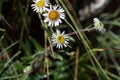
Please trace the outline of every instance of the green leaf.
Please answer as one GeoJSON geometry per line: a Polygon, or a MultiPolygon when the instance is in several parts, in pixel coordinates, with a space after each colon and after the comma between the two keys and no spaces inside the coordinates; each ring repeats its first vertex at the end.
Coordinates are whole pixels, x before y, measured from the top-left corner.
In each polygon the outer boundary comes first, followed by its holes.
{"type": "Polygon", "coordinates": [[[63,57],[61,55],[57,54],[54,55],[56,59],[63,60],[63,57]]]}
{"type": "Polygon", "coordinates": [[[20,45],[24,51],[28,56],[33,53],[30,52],[32,52],[31,49],[30,44],[29,43],[25,43],[22,41],[20,41],[20,45]]]}
{"type": "Polygon", "coordinates": [[[36,40],[29,36],[29,38],[32,43],[37,51],[40,51],[42,48],[36,40]]]}
{"type": "Polygon", "coordinates": [[[27,74],[23,74],[20,79],[21,80],[30,80],[28,75],[27,74]]]}

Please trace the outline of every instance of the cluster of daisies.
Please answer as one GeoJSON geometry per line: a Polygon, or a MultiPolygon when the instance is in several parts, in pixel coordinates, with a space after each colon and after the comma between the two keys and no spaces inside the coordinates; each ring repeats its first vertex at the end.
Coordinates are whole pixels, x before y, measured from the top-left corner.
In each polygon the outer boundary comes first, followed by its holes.
{"type": "MultiPolygon", "coordinates": [[[[34,12],[35,11],[37,13],[41,14],[42,13],[45,18],[44,21],[44,22],[49,24],[47,25],[53,27],[59,26],[60,23],[62,23],[62,19],[65,19],[65,13],[63,12],[65,12],[63,8],[61,6],[57,5],[50,5],[48,1],[49,0],[33,0],[34,4],[31,5],[34,12]]],[[[64,30],[61,34],[60,29],[59,31],[57,28],[56,33],[53,33],[52,37],[52,41],[51,39],[53,45],[57,47],[58,48],[62,48],[64,47],[62,46],[67,47],[69,39],[67,33],[66,35],[64,30]]]]}
{"type": "MultiPolygon", "coordinates": [[[[33,0],[34,4],[31,5],[31,6],[33,10],[34,11],[39,14],[42,14],[44,17],[44,22],[48,24],[48,26],[55,27],[60,25],[61,22],[62,24],[62,20],[65,19],[65,12],[63,8],[61,6],[57,5],[51,5],[48,0],[33,0]]],[[[61,31],[57,29],[55,33],[52,34],[52,41],[51,39],[53,46],[57,46],[55,47],[60,48],[67,47],[69,43],[69,37],[66,33],[65,35],[65,31],[61,32],[59,32],[61,31]]],[[[94,29],[98,30],[103,33],[104,31],[105,33],[105,29],[104,26],[101,21],[97,18],[94,18],[94,29]]]]}

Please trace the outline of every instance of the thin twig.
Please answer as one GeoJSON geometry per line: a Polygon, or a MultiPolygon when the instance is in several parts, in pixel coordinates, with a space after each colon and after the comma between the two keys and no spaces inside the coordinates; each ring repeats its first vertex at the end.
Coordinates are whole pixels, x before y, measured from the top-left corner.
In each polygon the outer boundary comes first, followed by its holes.
{"type": "Polygon", "coordinates": [[[54,57],[54,52],[52,44],[50,38],[48,36],[49,45],[50,43],[50,48],[52,52],[52,57],[54,57]]]}
{"type": "Polygon", "coordinates": [[[80,32],[86,32],[87,31],[88,32],[94,30],[94,27],[87,29],[82,29],[78,31],[74,32],[68,33],[68,35],[72,35],[80,32]]]}
{"type": "Polygon", "coordinates": [[[0,15],[0,20],[2,20],[6,23],[4,24],[8,24],[6,25],[13,30],[15,30],[13,28],[4,17],[1,13],[0,15]]]}
{"type": "Polygon", "coordinates": [[[49,80],[49,69],[48,58],[47,59],[46,63],[47,69],[47,80],[49,80]]]}
{"type": "Polygon", "coordinates": [[[76,49],[76,50],[75,63],[75,70],[74,74],[75,72],[74,79],[74,80],[78,80],[78,71],[79,59],[79,48],[76,49]]]}

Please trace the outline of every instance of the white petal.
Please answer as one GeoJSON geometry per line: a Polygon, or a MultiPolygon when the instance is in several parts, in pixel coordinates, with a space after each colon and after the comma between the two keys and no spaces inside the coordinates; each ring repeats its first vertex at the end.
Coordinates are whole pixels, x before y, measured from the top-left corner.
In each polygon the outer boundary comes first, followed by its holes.
{"type": "Polygon", "coordinates": [[[50,25],[53,23],[49,22],[48,26],[52,26],[50,25]]]}
{"type": "Polygon", "coordinates": [[[56,30],[57,34],[58,34],[62,33],[58,30],[56,30]]]}

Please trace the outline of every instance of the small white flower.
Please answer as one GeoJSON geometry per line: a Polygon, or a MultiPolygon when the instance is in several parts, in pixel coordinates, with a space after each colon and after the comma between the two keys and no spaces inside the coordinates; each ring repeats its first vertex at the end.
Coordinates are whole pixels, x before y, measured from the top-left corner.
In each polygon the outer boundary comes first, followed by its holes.
{"type": "Polygon", "coordinates": [[[65,18],[65,16],[63,8],[59,7],[61,6],[56,5],[52,6],[53,5],[50,5],[50,9],[47,9],[47,13],[46,13],[42,15],[46,17],[45,18],[44,22],[48,22],[48,26],[58,26],[60,22],[61,23],[63,22],[60,20],[65,18]]]}
{"type": "Polygon", "coordinates": [[[104,28],[104,24],[97,18],[94,18],[93,20],[94,24],[94,28],[100,32],[103,33],[107,30],[104,28]]]}
{"type": "Polygon", "coordinates": [[[31,5],[32,8],[34,12],[35,10],[38,14],[39,11],[41,13],[46,10],[46,6],[48,6],[48,0],[33,0],[34,4],[31,5]]]}
{"type": "Polygon", "coordinates": [[[62,33],[58,30],[56,30],[56,34],[54,33],[53,32],[52,39],[52,43],[54,47],[56,45],[57,48],[63,48],[63,46],[66,47],[67,47],[67,46],[69,42],[68,43],[69,39],[67,33],[66,35],[64,30],[62,33]]]}

